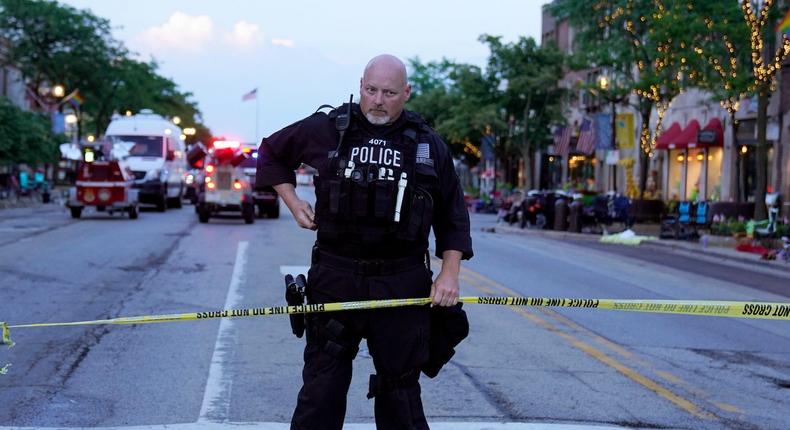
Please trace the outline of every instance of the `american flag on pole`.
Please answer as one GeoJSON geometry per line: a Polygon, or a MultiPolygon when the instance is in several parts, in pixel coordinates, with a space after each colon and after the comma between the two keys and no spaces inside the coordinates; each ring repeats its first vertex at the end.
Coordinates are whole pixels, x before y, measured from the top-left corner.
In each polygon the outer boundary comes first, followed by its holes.
{"type": "Polygon", "coordinates": [[[576,147],[577,151],[586,154],[591,154],[595,151],[596,141],[595,130],[592,122],[589,118],[584,118],[581,125],[576,147]]]}
{"type": "Polygon", "coordinates": [[[242,96],[242,101],[246,101],[255,99],[257,96],[257,88],[254,89],[247,93],[242,96]]]}
{"type": "Polygon", "coordinates": [[[564,156],[569,153],[571,126],[560,126],[555,130],[554,137],[555,150],[556,154],[564,156]]]}

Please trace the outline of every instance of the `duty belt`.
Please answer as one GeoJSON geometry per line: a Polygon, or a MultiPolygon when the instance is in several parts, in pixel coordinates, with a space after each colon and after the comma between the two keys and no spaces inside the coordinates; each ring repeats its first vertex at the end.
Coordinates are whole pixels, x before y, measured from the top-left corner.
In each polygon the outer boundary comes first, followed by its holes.
{"type": "Polygon", "coordinates": [[[312,257],[312,263],[324,264],[341,270],[353,272],[362,275],[386,275],[401,272],[419,266],[426,267],[426,255],[418,255],[395,259],[361,259],[344,257],[329,253],[314,247],[312,257]]]}

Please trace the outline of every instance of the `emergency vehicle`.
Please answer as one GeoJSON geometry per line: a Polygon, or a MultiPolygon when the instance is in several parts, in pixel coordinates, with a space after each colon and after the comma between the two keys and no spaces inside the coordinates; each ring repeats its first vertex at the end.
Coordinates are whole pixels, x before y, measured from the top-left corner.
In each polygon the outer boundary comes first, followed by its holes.
{"type": "Polygon", "coordinates": [[[224,212],[233,212],[239,214],[248,225],[255,221],[255,209],[252,188],[249,180],[243,169],[242,164],[249,156],[238,141],[219,140],[214,142],[207,148],[199,143],[194,145],[187,154],[187,159],[190,165],[195,168],[203,167],[203,173],[200,178],[202,182],[197,200],[196,211],[200,223],[207,223],[211,217],[224,212]]]}
{"type": "Polygon", "coordinates": [[[253,144],[243,144],[243,151],[248,154],[248,158],[241,164],[253,190],[253,197],[254,203],[258,209],[258,217],[279,218],[280,214],[280,203],[278,195],[272,186],[263,187],[257,187],[255,183],[258,153],[257,147],[253,144]]]}
{"type": "Polygon", "coordinates": [[[128,214],[130,219],[138,219],[138,190],[133,188],[134,180],[134,175],[123,158],[116,155],[110,142],[102,142],[94,145],[86,144],[83,148],[83,159],[78,166],[76,184],[69,191],[69,198],[67,202],[72,218],[80,218],[85,207],[92,206],[99,212],[105,211],[112,216],[115,212],[128,214]]]}
{"type": "Polygon", "coordinates": [[[185,186],[184,181],[186,172],[185,145],[182,140],[182,130],[170,121],[148,109],[142,109],[138,114],[127,116],[115,115],[107,128],[105,135],[116,146],[128,146],[129,156],[126,161],[133,172],[135,180],[134,187],[138,189],[141,203],[155,205],[158,211],[162,212],[169,208],[181,208],[185,186]]]}

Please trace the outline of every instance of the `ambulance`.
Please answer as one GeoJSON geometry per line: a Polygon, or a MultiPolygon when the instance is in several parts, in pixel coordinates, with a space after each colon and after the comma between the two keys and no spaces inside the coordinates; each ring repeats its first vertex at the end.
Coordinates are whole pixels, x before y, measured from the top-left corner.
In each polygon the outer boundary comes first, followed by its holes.
{"type": "Polygon", "coordinates": [[[182,130],[170,121],[148,109],[142,109],[138,114],[127,116],[116,115],[108,126],[104,136],[114,145],[124,147],[129,152],[126,161],[134,176],[134,188],[139,191],[139,203],[153,205],[162,213],[169,207],[181,208],[185,187],[185,179],[187,168],[184,142],[181,140],[182,130]]]}

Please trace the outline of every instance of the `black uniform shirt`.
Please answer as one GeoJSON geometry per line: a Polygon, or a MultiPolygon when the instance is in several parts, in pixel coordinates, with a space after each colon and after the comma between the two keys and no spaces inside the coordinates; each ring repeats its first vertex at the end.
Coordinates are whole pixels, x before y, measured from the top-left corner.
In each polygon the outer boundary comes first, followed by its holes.
{"type": "MultiPolygon", "coordinates": [[[[316,113],[304,119],[288,126],[263,139],[258,153],[256,186],[269,186],[287,183],[296,184],[294,171],[303,163],[316,169],[320,175],[328,175],[329,152],[336,150],[339,134],[329,116],[323,113],[316,113]]],[[[470,232],[469,218],[462,192],[447,146],[434,131],[430,130],[428,137],[436,151],[434,163],[439,180],[439,190],[432,196],[434,201],[433,229],[436,239],[436,256],[441,257],[444,250],[456,250],[462,252],[464,260],[473,256],[470,232]]],[[[352,111],[352,123],[356,122],[359,127],[363,127],[382,135],[401,133],[409,120],[423,122],[416,113],[404,110],[400,117],[392,124],[384,126],[372,125],[362,114],[356,103],[352,111]]],[[[359,249],[360,253],[351,257],[369,256],[373,258],[386,257],[379,251],[388,247],[377,246],[376,249],[359,249]]],[[[415,244],[423,249],[411,250],[410,254],[423,252],[427,244],[415,244]]]]}

